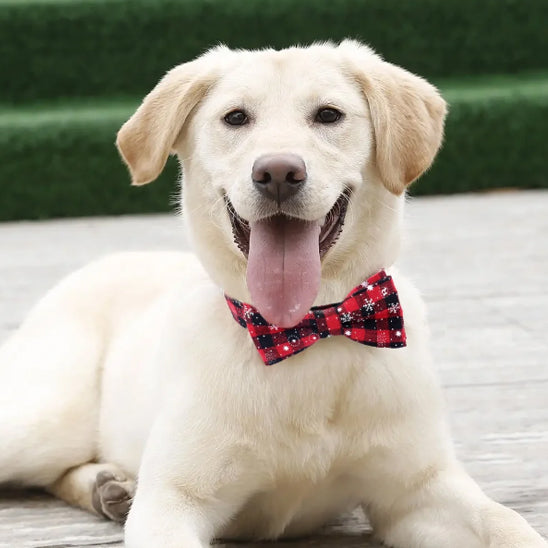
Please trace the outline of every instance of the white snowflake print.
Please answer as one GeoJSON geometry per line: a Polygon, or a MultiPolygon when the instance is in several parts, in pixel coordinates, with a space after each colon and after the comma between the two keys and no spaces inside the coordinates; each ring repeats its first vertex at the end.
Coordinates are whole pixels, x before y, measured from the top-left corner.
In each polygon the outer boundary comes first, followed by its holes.
{"type": "Polygon", "coordinates": [[[398,303],[394,303],[389,305],[388,309],[391,314],[395,314],[400,308],[400,304],[398,303]]]}
{"type": "Polygon", "coordinates": [[[348,312],[345,312],[340,315],[341,322],[351,322],[353,318],[353,314],[348,312]]]}
{"type": "Polygon", "coordinates": [[[374,304],[372,299],[365,299],[363,305],[362,304],[362,309],[367,313],[372,313],[374,310],[374,304]]]}
{"type": "Polygon", "coordinates": [[[383,297],[384,297],[388,295],[388,288],[384,287],[381,289],[381,293],[383,297]]]}
{"type": "Polygon", "coordinates": [[[253,317],[254,313],[252,309],[248,307],[244,307],[244,318],[245,316],[246,320],[249,320],[253,317]]]}

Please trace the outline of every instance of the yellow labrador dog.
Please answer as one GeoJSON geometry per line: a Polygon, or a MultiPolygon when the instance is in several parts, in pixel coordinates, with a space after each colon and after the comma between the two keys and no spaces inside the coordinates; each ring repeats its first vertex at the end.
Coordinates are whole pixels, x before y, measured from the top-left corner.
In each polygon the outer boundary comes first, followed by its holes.
{"type": "Polygon", "coordinates": [[[442,396],[430,364],[427,327],[420,295],[392,266],[398,255],[405,188],[431,165],[442,140],[446,104],[427,81],[383,60],[366,46],[347,40],[337,46],[327,44],[276,51],[233,51],[219,46],[194,61],[177,66],[161,80],[119,132],[117,144],[137,186],[155,180],[171,152],[178,154],[184,176],[182,215],[196,255],[180,253],[118,254],[90,265],[63,280],[38,305],[0,352],[0,482],[43,487],[65,500],[122,522],[132,500],[126,524],[127,548],[205,548],[213,538],[268,539],[308,534],[343,511],[361,505],[384,544],[398,548],[546,548],[547,544],[519,515],[487,498],[457,462],[443,414],[442,396]]]}

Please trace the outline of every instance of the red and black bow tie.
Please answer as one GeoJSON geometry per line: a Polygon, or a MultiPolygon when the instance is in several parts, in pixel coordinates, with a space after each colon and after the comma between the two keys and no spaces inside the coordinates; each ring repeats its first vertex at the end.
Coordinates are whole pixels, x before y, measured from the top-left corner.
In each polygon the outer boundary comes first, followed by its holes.
{"type": "Polygon", "coordinates": [[[322,338],[327,338],[334,335],[344,335],[354,341],[367,345],[382,348],[400,348],[406,346],[406,337],[401,307],[396,289],[392,279],[385,271],[380,271],[352,290],[342,302],[312,308],[299,324],[291,328],[281,328],[268,324],[255,308],[248,304],[226,297],[227,302],[234,318],[242,327],[247,328],[265,364],[272,365],[304,350],[322,338]]]}

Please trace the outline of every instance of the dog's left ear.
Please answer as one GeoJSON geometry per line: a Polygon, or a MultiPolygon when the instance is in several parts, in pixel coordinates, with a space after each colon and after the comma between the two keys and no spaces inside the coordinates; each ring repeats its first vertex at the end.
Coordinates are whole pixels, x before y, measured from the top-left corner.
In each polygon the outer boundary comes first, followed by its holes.
{"type": "Polygon", "coordinates": [[[447,105],[436,88],[425,80],[399,67],[384,61],[369,48],[351,41],[341,43],[341,48],[351,54],[354,74],[360,84],[369,104],[375,136],[375,152],[377,164],[384,185],[393,193],[398,195],[405,191],[406,187],[430,167],[442,142],[444,122],[447,111],[447,105]]]}
{"type": "Polygon", "coordinates": [[[156,179],[162,171],[189,114],[204,96],[215,80],[212,59],[222,51],[229,51],[223,47],[218,47],[194,61],[182,64],[169,71],[150,93],[145,98],[135,113],[119,130],[116,143],[119,151],[130,172],[133,185],[143,185],[156,179]]]}

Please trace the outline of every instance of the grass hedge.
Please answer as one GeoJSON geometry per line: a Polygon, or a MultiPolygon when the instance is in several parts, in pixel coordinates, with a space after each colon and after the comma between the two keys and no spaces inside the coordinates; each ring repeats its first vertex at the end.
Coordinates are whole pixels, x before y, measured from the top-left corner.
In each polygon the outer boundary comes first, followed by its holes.
{"type": "Polygon", "coordinates": [[[11,104],[55,98],[120,95],[125,94],[140,96],[150,89],[168,67],[192,58],[209,45],[224,42],[233,47],[263,47],[268,44],[278,47],[324,39],[337,40],[348,36],[362,39],[377,49],[389,60],[429,78],[490,73],[509,73],[546,68],[548,5],[546,0],[168,0],[0,0],[0,54],[3,82],[0,88],[0,103],[11,104]]]}
{"type": "MultiPolygon", "coordinates": [[[[96,104],[70,102],[48,109],[37,107],[0,112],[0,178],[2,190],[0,205],[0,220],[5,220],[161,211],[168,210],[176,190],[177,166],[173,158],[158,182],[139,188],[130,187],[127,173],[114,147],[115,132],[135,108],[136,101],[105,102],[96,104]]],[[[548,174],[546,170],[546,128],[548,124],[548,74],[536,74],[524,79],[508,77],[441,82],[442,89],[451,106],[444,147],[433,168],[412,187],[414,194],[449,193],[504,187],[548,187],[548,174]]]]}
{"type": "Polygon", "coordinates": [[[548,188],[546,129],[548,125],[548,73],[514,76],[467,79],[456,82],[438,82],[450,106],[445,135],[445,143],[432,169],[411,188],[414,194],[454,193],[502,188],[548,188]]]}
{"type": "Polygon", "coordinates": [[[90,106],[54,108],[45,112],[38,107],[0,114],[0,179],[2,183],[2,199],[0,203],[0,220],[29,219],[41,219],[55,217],[119,214],[168,210],[171,196],[175,195],[178,170],[176,159],[171,159],[164,173],[156,184],[137,188],[129,186],[128,174],[119,157],[114,144],[116,132],[134,109],[136,103],[90,106]]]}

